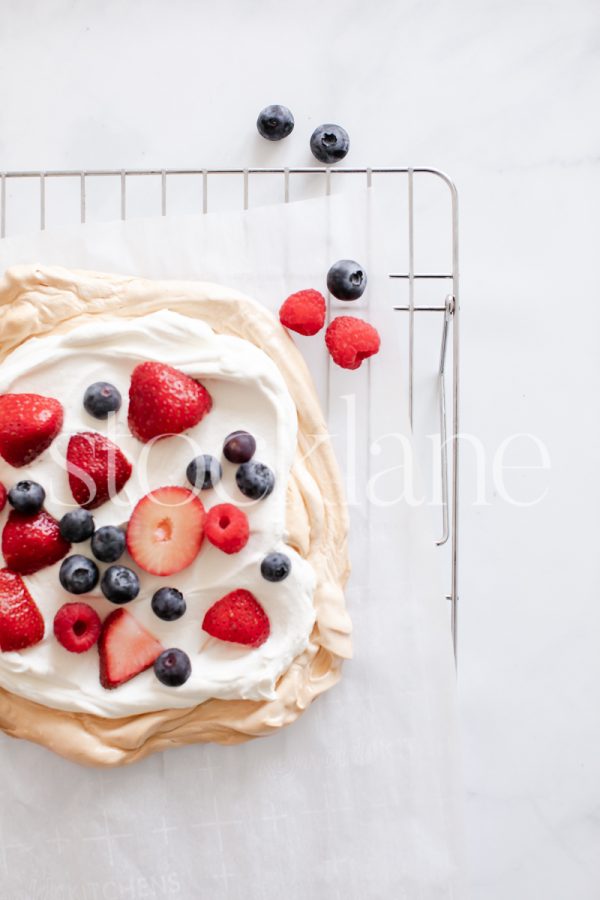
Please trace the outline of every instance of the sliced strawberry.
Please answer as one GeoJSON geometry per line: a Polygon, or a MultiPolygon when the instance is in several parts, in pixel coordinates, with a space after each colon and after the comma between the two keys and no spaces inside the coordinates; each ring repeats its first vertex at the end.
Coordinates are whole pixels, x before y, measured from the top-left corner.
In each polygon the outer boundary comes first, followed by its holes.
{"type": "Polygon", "coordinates": [[[206,514],[202,503],[192,491],[182,487],[169,486],[156,489],[141,499],[133,510],[127,529],[127,548],[130,555],[140,567],[151,574],[165,576],[178,572],[190,565],[197,555],[202,545],[206,514]]]}
{"type": "Polygon", "coordinates": [[[81,432],[70,437],[67,452],[67,468],[70,488],[75,501],[84,509],[95,509],[117,494],[127,482],[131,474],[132,466],[119,448],[111,441],[97,432],[81,432]]]}
{"type": "Polygon", "coordinates": [[[15,467],[21,467],[27,465],[48,448],[63,426],[63,406],[55,399],[28,393],[0,395],[0,455],[10,464],[15,467]]]}
{"type": "Polygon", "coordinates": [[[15,572],[25,575],[32,574],[59,561],[68,553],[71,545],[61,536],[58,521],[43,509],[36,514],[23,514],[14,510],[10,512],[2,533],[2,552],[6,565],[15,572]]]}
{"type": "Polygon", "coordinates": [[[100,682],[105,689],[113,689],[124,683],[151,667],[164,648],[158,640],[149,632],[125,609],[118,609],[108,615],[104,622],[99,642],[100,668],[100,682]]]}
{"type": "Polygon", "coordinates": [[[144,443],[154,438],[180,433],[196,425],[212,407],[212,398],[203,386],[192,378],[176,369],[158,362],[146,362],[137,365],[132,374],[129,393],[128,423],[132,434],[144,443]]]}
{"type": "Polygon", "coordinates": [[[6,569],[0,569],[0,650],[5,652],[20,650],[40,642],[44,635],[44,620],[36,604],[23,581],[19,575],[6,569]]]}
{"type": "Polygon", "coordinates": [[[98,640],[101,629],[101,620],[97,612],[88,604],[81,602],[70,602],[63,605],[55,615],[53,626],[55,635],[60,644],[70,652],[81,653],[91,648],[98,640]]]}
{"type": "Polygon", "coordinates": [[[221,640],[257,647],[266,641],[270,633],[270,625],[268,617],[252,593],[244,589],[239,589],[231,592],[220,599],[205,614],[202,627],[208,634],[221,640]]]}

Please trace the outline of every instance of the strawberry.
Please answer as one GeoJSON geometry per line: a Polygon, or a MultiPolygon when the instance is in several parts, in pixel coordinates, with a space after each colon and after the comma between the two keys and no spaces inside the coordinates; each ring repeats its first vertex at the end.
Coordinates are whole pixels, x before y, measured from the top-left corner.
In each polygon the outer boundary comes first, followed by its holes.
{"type": "Polygon", "coordinates": [[[151,574],[165,576],[178,572],[190,565],[200,550],[204,535],[204,527],[206,515],[203,504],[193,492],[184,487],[170,486],[156,489],[141,499],[132,512],[127,529],[127,548],[130,555],[140,567],[151,574]]]}
{"type": "Polygon", "coordinates": [[[0,483],[0,513],[4,509],[7,499],[7,492],[6,488],[4,484],[0,483]]]}
{"type": "Polygon", "coordinates": [[[128,421],[131,432],[136,438],[145,443],[154,438],[180,433],[196,425],[212,408],[212,398],[202,385],[187,375],[167,365],[156,362],[145,362],[136,366],[132,374],[129,392],[129,402],[128,421]]]}
{"type": "Polygon", "coordinates": [[[288,297],[281,306],[279,313],[280,322],[289,329],[303,335],[315,335],[324,325],[326,314],[326,301],[321,293],[312,289],[297,292],[288,297]]]}
{"type": "Polygon", "coordinates": [[[238,589],[229,593],[216,602],[206,613],[203,622],[202,627],[208,634],[221,640],[257,647],[266,641],[270,633],[270,625],[268,617],[252,593],[243,589],[238,589]]]}
{"type": "Polygon", "coordinates": [[[111,441],[97,432],[81,432],[70,437],[67,452],[67,470],[72,494],[78,505],[86,509],[95,509],[119,492],[131,476],[132,466],[119,448],[111,441]]]}
{"type": "Polygon", "coordinates": [[[21,467],[27,465],[48,448],[61,429],[64,417],[62,405],[55,399],[27,393],[13,394],[0,395],[0,455],[10,464],[15,467],[21,467]]]}
{"type": "Polygon", "coordinates": [[[37,606],[22,579],[19,575],[5,568],[0,570],[0,650],[5,652],[20,650],[40,642],[44,635],[44,620],[37,606]]]}
{"type": "Polygon", "coordinates": [[[109,614],[103,625],[99,642],[100,668],[100,682],[105,689],[114,689],[152,666],[164,649],[160,642],[149,632],[127,611],[121,608],[109,614]]]}
{"type": "Polygon", "coordinates": [[[249,526],[247,517],[244,511],[233,505],[225,503],[214,506],[209,511],[206,518],[205,531],[206,537],[212,544],[227,554],[233,554],[239,552],[247,543],[249,536],[249,526]]]}
{"type": "Polygon", "coordinates": [[[6,565],[13,571],[23,575],[32,574],[47,566],[53,565],[67,554],[71,545],[61,536],[58,521],[43,509],[34,514],[19,513],[15,510],[10,512],[2,533],[2,552],[6,565]]]}
{"type": "Polygon", "coordinates": [[[334,362],[342,368],[351,369],[358,369],[364,359],[378,352],[380,345],[380,337],[376,329],[364,320],[350,316],[339,316],[331,322],[326,331],[325,342],[334,362]]]}
{"type": "Polygon", "coordinates": [[[63,605],[55,615],[53,626],[55,636],[61,645],[70,652],[81,653],[91,648],[98,640],[102,626],[98,613],[89,604],[81,602],[71,602],[63,605]]]}

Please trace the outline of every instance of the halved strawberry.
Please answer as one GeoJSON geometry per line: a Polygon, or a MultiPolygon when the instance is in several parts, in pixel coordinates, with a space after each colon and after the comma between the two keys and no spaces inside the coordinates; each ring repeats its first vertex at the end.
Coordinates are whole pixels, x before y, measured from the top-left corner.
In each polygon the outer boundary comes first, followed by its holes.
{"type": "Polygon", "coordinates": [[[70,488],[76,502],[85,509],[95,509],[119,492],[131,476],[132,466],[118,446],[98,432],[81,432],[70,437],[67,452],[67,468],[70,488]]]}
{"type": "Polygon", "coordinates": [[[10,464],[15,467],[21,467],[27,465],[48,448],[62,427],[64,415],[62,405],[55,399],[34,394],[24,393],[9,394],[0,395],[0,455],[10,464]]]}
{"type": "Polygon", "coordinates": [[[125,609],[118,609],[108,615],[103,624],[98,646],[100,659],[100,683],[107,689],[114,689],[152,666],[164,649],[160,642],[149,632],[125,609]]]}
{"type": "Polygon", "coordinates": [[[156,362],[145,362],[136,366],[132,374],[129,393],[128,423],[132,434],[144,443],[154,438],[180,433],[196,425],[212,407],[212,398],[203,386],[189,376],[168,365],[156,362]]]}
{"type": "Polygon", "coordinates": [[[251,646],[256,648],[266,641],[270,633],[270,622],[265,612],[251,592],[244,589],[238,589],[229,593],[216,602],[206,613],[201,627],[210,635],[224,641],[233,642],[251,646]]]}
{"type": "Polygon", "coordinates": [[[0,569],[0,649],[4,652],[20,650],[33,645],[41,641],[44,635],[44,620],[36,604],[23,581],[19,575],[6,569],[0,569]]]}
{"type": "Polygon", "coordinates": [[[156,489],[141,499],[132,512],[127,529],[127,548],[130,555],[140,567],[151,574],[165,576],[178,572],[190,565],[197,555],[202,545],[206,514],[202,503],[192,491],[179,486],[168,486],[156,489]]]}
{"type": "Polygon", "coordinates": [[[68,553],[71,545],[61,536],[58,521],[43,509],[36,514],[23,514],[14,510],[10,512],[2,533],[2,552],[6,565],[15,572],[25,575],[32,574],[59,561],[68,553]]]}

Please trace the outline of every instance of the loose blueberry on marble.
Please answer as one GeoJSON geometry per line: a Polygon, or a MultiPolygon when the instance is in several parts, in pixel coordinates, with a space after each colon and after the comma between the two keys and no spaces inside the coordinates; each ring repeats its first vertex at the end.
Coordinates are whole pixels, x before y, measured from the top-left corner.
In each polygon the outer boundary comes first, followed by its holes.
{"type": "Polygon", "coordinates": [[[175,648],[170,648],[161,653],[154,663],[154,669],[156,676],[161,683],[171,687],[177,687],[182,685],[187,681],[191,674],[191,663],[187,654],[182,650],[175,648]]]}
{"type": "Polygon", "coordinates": [[[186,602],[181,592],[173,587],[164,587],[157,590],[152,597],[151,605],[154,612],[159,618],[165,621],[173,621],[179,619],[186,612],[186,602]]]}
{"type": "Polygon", "coordinates": [[[261,564],[261,573],[264,578],[271,582],[279,582],[287,578],[291,570],[291,559],[286,555],[279,552],[274,552],[267,555],[263,560],[261,564]]]}
{"type": "Polygon", "coordinates": [[[186,471],[186,475],[190,484],[203,490],[212,488],[222,479],[222,467],[218,460],[214,457],[208,454],[203,454],[193,459],[188,465],[186,471]]]}
{"type": "Polygon", "coordinates": [[[67,541],[71,543],[77,543],[85,541],[91,537],[94,532],[95,525],[93,515],[87,510],[79,508],[66,513],[61,519],[59,525],[60,535],[67,541]]]}
{"type": "Polygon", "coordinates": [[[94,555],[99,561],[111,563],[116,562],[121,556],[125,550],[126,540],[125,532],[121,528],[114,526],[103,526],[94,533],[91,542],[91,548],[94,555]]]}
{"type": "Polygon", "coordinates": [[[117,604],[124,604],[133,600],[138,594],[140,589],[140,585],[138,577],[134,571],[122,565],[112,565],[105,572],[101,581],[101,589],[105,597],[110,601],[117,604]]]}
{"type": "Polygon", "coordinates": [[[270,141],[278,141],[288,136],[292,131],[294,127],[294,118],[291,112],[287,107],[278,104],[265,107],[260,113],[257,120],[257,128],[262,137],[270,141]]]}
{"type": "Polygon", "coordinates": [[[37,483],[29,480],[23,480],[14,485],[8,492],[8,501],[16,511],[25,514],[34,514],[40,511],[43,505],[45,498],[45,492],[43,487],[37,483]]]}
{"type": "Polygon", "coordinates": [[[228,461],[237,464],[246,463],[252,458],[256,450],[256,442],[254,437],[249,433],[242,430],[230,433],[225,439],[223,449],[223,454],[228,461]]]}
{"type": "Polygon", "coordinates": [[[79,554],[75,554],[64,559],[60,567],[59,574],[59,580],[64,589],[73,594],[82,594],[92,591],[97,584],[99,579],[99,571],[97,566],[91,559],[79,554]]]}
{"type": "Polygon", "coordinates": [[[354,260],[343,259],[338,261],[331,266],[327,274],[327,287],[331,294],[338,299],[345,301],[351,301],[359,298],[364,292],[367,282],[367,276],[362,266],[354,260]]]}
{"type": "Polygon", "coordinates": [[[334,164],[340,161],[347,155],[349,148],[349,136],[345,129],[340,126],[333,124],[325,124],[316,128],[311,137],[310,142],[310,149],[316,159],[325,164],[334,164]]]}
{"type": "Polygon", "coordinates": [[[244,495],[251,499],[256,500],[267,497],[272,491],[274,487],[275,479],[273,472],[268,466],[254,460],[252,460],[239,466],[236,472],[236,482],[239,489],[244,495]]]}
{"type": "Polygon", "coordinates": [[[96,382],[87,388],[84,395],[83,404],[87,412],[94,417],[98,419],[104,419],[108,418],[109,414],[116,412],[120,409],[122,401],[121,395],[118,389],[113,385],[107,382],[96,382]]]}

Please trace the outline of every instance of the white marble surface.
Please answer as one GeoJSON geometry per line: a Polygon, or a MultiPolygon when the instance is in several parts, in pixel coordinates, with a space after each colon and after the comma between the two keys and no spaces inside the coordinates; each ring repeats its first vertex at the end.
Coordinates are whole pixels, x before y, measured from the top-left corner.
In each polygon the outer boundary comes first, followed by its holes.
{"type": "MultiPolygon", "coordinates": [[[[600,316],[593,268],[598,246],[599,129],[598,116],[600,8],[596,2],[409,2],[259,4],[223,2],[66,2],[5,2],[0,44],[0,168],[308,163],[307,136],[322,120],[340,120],[352,134],[351,162],[358,164],[430,163],[452,173],[461,195],[464,377],[463,427],[484,441],[489,467],[497,446],[509,433],[534,431],[550,449],[551,470],[513,474],[512,489],[528,497],[548,486],[547,498],[532,507],[513,507],[495,493],[488,471],[486,505],[476,505],[472,463],[464,457],[459,694],[462,708],[469,819],[471,892],[475,900],[594,899],[600,894],[600,765],[598,504],[600,500],[596,464],[600,434],[596,407],[600,377],[596,344],[600,316]],[[252,129],[257,111],[267,102],[285,102],[295,111],[297,129],[284,146],[265,146],[252,129]]],[[[513,464],[531,462],[531,448],[515,445],[513,464]]]]}

